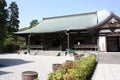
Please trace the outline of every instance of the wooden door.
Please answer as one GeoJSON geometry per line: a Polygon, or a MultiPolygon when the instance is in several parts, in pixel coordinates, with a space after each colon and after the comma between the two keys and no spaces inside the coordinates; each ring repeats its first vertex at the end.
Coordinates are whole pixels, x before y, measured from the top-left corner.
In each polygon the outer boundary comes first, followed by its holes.
{"type": "Polygon", "coordinates": [[[107,37],[107,51],[110,52],[118,52],[119,50],[119,37],[107,37]]]}

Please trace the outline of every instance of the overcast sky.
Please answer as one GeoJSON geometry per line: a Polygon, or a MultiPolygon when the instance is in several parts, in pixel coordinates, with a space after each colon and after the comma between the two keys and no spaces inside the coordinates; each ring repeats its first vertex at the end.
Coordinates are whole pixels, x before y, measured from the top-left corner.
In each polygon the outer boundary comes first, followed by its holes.
{"type": "Polygon", "coordinates": [[[120,0],[6,0],[6,1],[8,4],[9,5],[11,1],[15,1],[18,5],[20,14],[19,15],[20,24],[20,28],[29,26],[29,23],[34,19],[38,19],[36,20],[41,21],[43,17],[49,17],[65,15],[76,14],[80,13],[84,13],[98,11],[102,10],[115,11],[113,12],[119,16],[120,16],[120,0]]]}

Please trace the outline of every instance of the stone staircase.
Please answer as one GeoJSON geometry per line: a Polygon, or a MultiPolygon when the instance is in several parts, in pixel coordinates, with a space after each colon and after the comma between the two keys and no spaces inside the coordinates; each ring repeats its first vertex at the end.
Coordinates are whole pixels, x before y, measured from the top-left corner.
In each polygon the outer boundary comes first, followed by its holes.
{"type": "Polygon", "coordinates": [[[30,55],[42,55],[46,56],[44,55],[49,56],[65,56],[65,51],[52,51],[48,50],[50,51],[37,50],[30,50],[30,54],[28,51],[29,50],[20,50],[19,53],[21,54],[25,54],[26,53],[30,55]]]}
{"type": "MultiPolygon", "coordinates": [[[[29,50],[20,50],[19,53],[21,54],[25,54],[25,53],[29,55],[37,55],[50,56],[65,56],[65,51],[55,50],[47,50],[49,51],[45,50],[46,51],[42,50],[30,50],[30,54],[28,51],[29,50]]],[[[91,54],[92,53],[93,54],[98,52],[94,51],[75,51],[75,53],[80,54],[91,54]]],[[[73,56],[72,52],[71,54],[70,52],[70,56],[73,56]]]]}

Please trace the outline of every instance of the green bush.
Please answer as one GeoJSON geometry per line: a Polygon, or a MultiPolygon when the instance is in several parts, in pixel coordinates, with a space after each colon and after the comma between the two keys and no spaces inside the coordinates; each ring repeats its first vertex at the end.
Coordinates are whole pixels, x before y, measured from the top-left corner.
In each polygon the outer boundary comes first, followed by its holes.
{"type": "Polygon", "coordinates": [[[55,72],[48,74],[49,78],[48,76],[48,80],[64,80],[63,75],[64,74],[65,74],[64,70],[62,69],[58,69],[60,70],[56,70],[55,72]]]}
{"type": "Polygon", "coordinates": [[[69,60],[65,60],[67,61],[61,65],[61,68],[64,69],[71,69],[76,67],[75,63],[74,62],[74,61],[69,60]]]}
{"type": "Polygon", "coordinates": [[[19,46],[17,45],[12,44],[14,45],[5,45],[2,51],[4,52],[2,53],[11,53],[16,52],[19,48],[19,46]]]}
{"type": "MultiPolygon", "coordinates": [[[[78,66],[77,65],[76,71],[77,71],[75,75],[77,74],[76,78],[78,78],[75,80],[79,79],[77,80],[88,80],[88,77],[92,75],[91,74],[94,70],[96,62],[96,56],[92,54],[88,56],[88,57],[80,59],[81,60],[76,60],[75,62],[78,66]]],[[[74,74],[73,73],[73,75],[74,75],[74,74]]]]}
{"type": "Polygon", "coordinates": [[[96,56],[94,54],[90,54],[89,56],[85,58],[81,58],[80,60],[77,60],[73,62],[69,62],[62,64],[65,65],[65,64],[67,65],[61,68],[62,69],[57,70],[54,72],[49,74],[48,76],[48,80],[90,80],[90,77],[93,72],[95,68],[96,60],[96,56]],[[70,68],[69,66],[70,64],[70,68]],[[67,71],[66,69],[67,67],[67,71]],[[77,67],[74,67],[75,66],[77,67]]]}

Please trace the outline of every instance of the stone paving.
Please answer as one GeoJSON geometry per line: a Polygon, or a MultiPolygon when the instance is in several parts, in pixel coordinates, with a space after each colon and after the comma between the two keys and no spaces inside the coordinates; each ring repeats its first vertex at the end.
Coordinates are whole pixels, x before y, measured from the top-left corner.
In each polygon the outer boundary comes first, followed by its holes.
{"type": "Polygon", "coordinates": [[[92,78],[92,80],[120,80],[120,53],[118,52],[111,52],[105,53],[106,52],[102,53],[99,53],[99,57],[97,66],[94,74],[92,78]]]}

